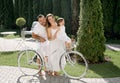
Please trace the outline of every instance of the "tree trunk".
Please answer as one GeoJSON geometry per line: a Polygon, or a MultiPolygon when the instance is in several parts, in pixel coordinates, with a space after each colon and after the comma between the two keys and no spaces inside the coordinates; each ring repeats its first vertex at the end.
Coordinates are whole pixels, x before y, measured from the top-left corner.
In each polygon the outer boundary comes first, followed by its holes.
{"type": "Polygon", "coordinates": [[[77,33],[76,33],[78,29],[79,25],[79,18],[80,6],[79,7],[80,0],[71,0],[71,4],[72,14],[72,27],[71,25],[72,30],[71,34],[76,36],[77,33]]]}

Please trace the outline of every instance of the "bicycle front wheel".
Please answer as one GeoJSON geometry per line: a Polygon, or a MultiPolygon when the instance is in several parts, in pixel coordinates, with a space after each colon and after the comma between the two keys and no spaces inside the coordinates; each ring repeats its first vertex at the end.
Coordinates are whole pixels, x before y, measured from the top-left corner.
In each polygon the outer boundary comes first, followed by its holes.
{"type": "Polygon", "coordinates": [[[38,74],[38,73],[41,69],[43,66],[43,59],[41,57],[36,51],[32,50],[23,50],[25,51],[21,51],[18,56],[18,66],[20,70],[20,71],[26,75],[34,75],[38,74]]]}
{"type": "Polygon", "coordinates": [[[65,75],[70,78],[75,79],[79,79],[85,76],[88,69],[88,65],[86,60],[81,53],[80,53],[76,51],[72,51],[68,52],[62,55],[60,61],[60,66],[65,75]],[[67,61],[66,62],[66,64],[62,63],[64,64],[61,63],[64,62],[63,60],[67,61]]]}

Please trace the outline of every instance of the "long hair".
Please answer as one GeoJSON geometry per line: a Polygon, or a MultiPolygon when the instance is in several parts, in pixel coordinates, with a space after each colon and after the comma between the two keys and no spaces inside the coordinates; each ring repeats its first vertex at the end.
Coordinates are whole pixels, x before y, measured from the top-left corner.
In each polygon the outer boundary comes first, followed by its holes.
{"type": "Polygon", "coordinates": [[[47,27],[50,27],[51,25],[49,21],[48,20],[49,16],[50,17],[54,18],[54,15],[50,13],[49,14],[48,13],[46,17],[47,27]]]}

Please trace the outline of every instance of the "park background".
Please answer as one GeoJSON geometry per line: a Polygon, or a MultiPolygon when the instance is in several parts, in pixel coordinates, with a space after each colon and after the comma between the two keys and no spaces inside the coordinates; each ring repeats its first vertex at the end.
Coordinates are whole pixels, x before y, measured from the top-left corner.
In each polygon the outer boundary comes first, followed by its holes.
{"type": "MultiPolygon", "coordinates": [[[[76,35],[76,33],[80,25],[79,23],[80,9],[80,0],[0,0],[0,30],[7,29],[18,29],[18,28],[15,23],[16,19],[19,17],[23,17],[25,18],[27,22],[25,26],[27,26],[29,31],[31,29],[32,21],[33,23],[34,19],[35,21],[38,14],[43,14],[45,15],[49,13],[53,13],[54,15],[59,16],[64,18],[66,22],[66,30],[68,34],[76,35]]],[[[103,19],[104,29],[105,37],[108,39],[120,39],[120,10],[119,12],[120,6],[120,1],[118,0],[101,0],[101,3],[103,15],[103,19]]],[[[88,13],[90,12],[85,12],[88,13]]]]}
{"type": "MultiPolygon", "coordinates": [[[[16,25],[16,19],[20,17],[21,17],[25,18],[27,23],[22,27],[27,27],[27,31],[31,29],[32,22],[36,20],[37,15],[41,13],[42,14],[47,15],[48,13],[52,13],[57,16],[63,17],[65,19],[66,25],[66,31],[69,36],[71,35],[75,35],[75,37],[78,37],[78,41],[80,41],[78,46],[78,50],[83,53],[86,57],[87,60],[91,61],[89,65],[89,69],[88,73],[86,77],[119,77],[120,75],[118,72],[120,72],[120,64],[119,60],[120,56],[120,52],[118,51],[105,50],[105,44],[112,41],[117,41],[117,44],[120,44],[120,17],[120,10],[119,12],[120,6],[120,0],[0,0],[0,31],[17,30],[21,30],[19,29],[21,28],[16,25]],[[106,57],[107,55],[108,61],[101,61],[101,56],[103,59],[105,55],[106,57]],[[85,18],[89,18],[81,20],[81,17],[85,18]],[[87,33],[82,33],[79,31],[84,31],[87,33]],[[78,31],[78,33],[80,32],[82,34],[77,34],[78,31]],[[91,31],[93,30],[94,32],[91,31]]],[[[17,53],[15,52],[10,53],[5,52],[7,53],[1,53],[1,65],[4,65],[17,66],[17,59],[16,61],[17,53]],[[9,58],[10,62],[5,60],[9,58]],[[13,56],[15,61],[12,60],[13,56]],[[7,57],[4,55],[8,55],[7,57]]]]}

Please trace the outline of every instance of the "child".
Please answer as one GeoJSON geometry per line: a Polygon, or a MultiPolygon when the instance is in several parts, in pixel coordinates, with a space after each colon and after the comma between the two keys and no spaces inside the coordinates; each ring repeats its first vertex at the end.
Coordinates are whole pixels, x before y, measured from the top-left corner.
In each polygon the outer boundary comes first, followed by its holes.
{"type": "Polygon", "coordinates": [[[65,23],[65,22],[63,18],[58,18],[57,23],[60,29],[59,33],[57,34],[57,38],[65,42],[66,47],[69,49],[71,48],[71,40],[67,35],[65,31],[65,25],[64,27],[65,23]]]}

